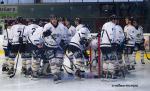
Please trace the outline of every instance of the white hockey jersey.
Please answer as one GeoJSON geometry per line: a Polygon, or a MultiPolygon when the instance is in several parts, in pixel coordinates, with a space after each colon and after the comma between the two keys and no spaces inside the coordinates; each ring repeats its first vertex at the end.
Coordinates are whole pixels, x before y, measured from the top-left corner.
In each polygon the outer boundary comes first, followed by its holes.
{"type": "Polygon", "coordinates": [[[42,37],[43,31],[43,27],[39,27],[37,28],[36,28],[35,32],[32,33],[32,35],[28,37],[28,39],[30,42],[31,43],[34,45],[41,44],[45,43],[44,42],[44,41],[42,37]]]}
{"type": "Polygon", "coordinates": [[[44,31],[50,30],[52,32],[50,36],[44,38],[44,42],[47,47],[55,48],[59,47],[59,44],[62,39],[63,39],[63,35],[66,30],[64,29],[67,29],[63,27],[65,26],[62,26],[59,22],[57,26],[58,27],[54,27],[51,23],[47,23],[44,27],[44,31]]]}
{"type": "Polygon", "coordinates": [[[40,26],[36,24],[31,24],[27,26],[26,27],[24,31],[24,34],[26,37],[29,43],[31,43],[31,40],[30,42],[29,37],[33,35],[33,34],[36,30],[40,30],[35,28],[39,28],[40,26]]]}
{"type": "Polygon", "coordinates": [[[141,26],[139,26],[137,30],[136,28],[137,32],[136,30],[136,43],[141,43],[142,42],[144,38],[143,31],[143,27],[141,26]]]}
{"type": "Polygon", "coordinates": [[[15,24],[17,25],[13,25],[11,28],[12,33],[11,31],[12,37],[12,45],[15,44],[19,44],[19,37],[23,37],[23,43],[27,43],[27,40],[24,34],[24,29],[25,31],[26,26],[22,24],[15,24]]]}
{"type": "Polygon", "coordinates": [[[3,32],[4,37],[3,38],[3,48],[7,48],[8,42],[8,40],[11,44],[12,38],[11,29],[9,28],[8,27],[6,31],[6,28],[3,32]]]}
{"type": "Polygon", "coordinates": [[[82,50],[84,50],[85,49],[83,45],[80,44],[81,39],[83,38],[87,39],[90,38],[90,32],[88,28],[84,27],[80,28],[77,32],[76,30],[76,33],[72,38],[69,44],[77,47],[82,50]]]}
{"type": "Polygon", "coordinates": [[[76,31],[78,31],[83,27],[85,26],[83,24],[79,24],[76,28],[76,31]]]}
{"type": "Polygon", "coordinates": [[[96,36],[94,39],[93,37],[90,43],[90,46],[92,50],[97,50],[98,48],[98,38],[96,36]]]}
{"type": "Polygon", "coordinates": [[[60,22],[59,24],[61,27],[62,29],[63,27],[63,32],[61,33],[62,37],[62,40],[66,41],[64,42],[68,44],[70,42],[69,35],[70,37],[70,32],[69,32],[67,27],[65,26],[60,22]]]}
{"type": "Polygon", "coordinates": [[[103,25],[101,33],[101,39],[100,46],[103,47],[111,47],[111,43],[114,43],[115,33],[115,26],[116,26],[113,22],[109,21],[111,22],[107,22],[103,25]]]}
{"type": "Polygon", "coordinates": [[[69,40],[71,40],[71,38],[75,35],[76,31],[76,28],[75,27],[71,25],[69,29],[68,28],[69,36],[69,40]]]}
{"type": "Polygon", "coordinates": [[[115,28],[115,33],[114,42],[118,44],[120,44],[124,41],[125,37],[122,27],[120,25],[116,25],[115,28]]]}
{"type": "Polygon", "coordinates": [[[76,28],[75,27],[71,25],[69,29],[69,31],[71,35],[72,38],[74,36],[76,32],[76,28]]]}
{"type": "Polygon", "coordinates": [[[126,47],[127,46],[134,46],[135,45],[136,37],[136,30],[134,26],[130,25],[126,25],[124,29],[126,39],[128,40],[127,43],[126,47]]]}

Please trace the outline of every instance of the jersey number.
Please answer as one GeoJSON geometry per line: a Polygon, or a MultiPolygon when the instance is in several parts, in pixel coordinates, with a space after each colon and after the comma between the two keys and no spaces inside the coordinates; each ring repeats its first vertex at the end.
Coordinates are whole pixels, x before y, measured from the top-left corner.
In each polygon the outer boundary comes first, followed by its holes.
{"type": "Polygon", "coordinates": [[[34,33],[36,29],[34,28],[32,28],[33,32],[32,30],[32,36],[33,34],[34,33]]]}
{"type": "Polygon", "coordinates": [[[18,35],[21,36],[22,32],[23,31],[16,31],[20,34],[18,35]]]}

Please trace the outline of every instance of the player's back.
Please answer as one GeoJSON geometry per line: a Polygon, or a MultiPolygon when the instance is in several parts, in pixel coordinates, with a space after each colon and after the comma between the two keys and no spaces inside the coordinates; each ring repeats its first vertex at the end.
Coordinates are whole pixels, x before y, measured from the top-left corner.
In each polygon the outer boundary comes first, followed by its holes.
{"type": "Polygon", "coordinates": [[[29,42],[30,42],[35,45],[39,44],[43,42],[42,37],[43,31],[43,27],[39,27],[35,29],[37,30],[29,37],[29,42]]]}
{"type": "Polygon", "coordinates": [[[25,43],[26,39],[24,36],[25,25],[21,24],[15,24],[17,25],[13,25],[11,28],[12,33],[11,31],[12,35],[12,44],[19,44],[19,37],[23,37],[23,40],[25,43]]]}
{"type": "Polygon", "coordinates": [[[114,35],[115,28],[115,24],[111,22],[107,22],[103,25],[101,33],[101,47],[102,47],[106,46],[111,47],[111,43],[115,42],[114,41],[114,39],[115,35],[114,37],[115,33],[114,35]]]}
{"type": "Polygon", "coordinates": [[[25,31],[26,35],[30,36],[35,32],[36,28],[41,27],[39,25],[35,24],[31,24],[27,26],[26,27],[25,31]]]}
{"type": "Polygon", "coordinates": [[[136,39],[136,30],[134,26],[130,25],[126,25],[124,29],[125,34],[126,38],[128,41],[127,45],[128,43],[128,46],[134,46],[136,39]]]}
{"type": "Polygon", "coordinates": [[[116,25],[115,28],[115,40],[114,38],[115,43],[119,43],[123,42],[124,38],[125,38],[123,30],[121,26],[120,25],[116,25]]]}

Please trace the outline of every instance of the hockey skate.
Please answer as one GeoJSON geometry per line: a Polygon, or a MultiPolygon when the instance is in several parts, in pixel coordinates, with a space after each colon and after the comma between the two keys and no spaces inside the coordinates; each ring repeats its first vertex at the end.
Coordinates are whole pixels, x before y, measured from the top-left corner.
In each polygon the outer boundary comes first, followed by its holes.
{"type": "Polygon", "coordinates": [[[14,71],[14,68],[11,68],[9,69],[7,74],[9,75],[13,75],[14,71]]]}
{"type": "Polygon", "coordinates": [[[134,61],[134,64],[136,64],[136,61],[134,61]]]}
{"type": "Polygon", "coordinates": [[[81,71],[80,69],[77,69],[75,73],[75,78],[76,80],[80,80],[82,78],[81,71]]]}
{"type": "Polygon", "coordinates": [[[38,71],[38,74],[40,78],[46,78],[50,76],[52,75],[50,74],[52,74],[50,69],[48,68],[40,67],[38,71]]]}
{"type": "Polygon", "coordinates": [[[141,60],[141,63],[144,64],[145,64],[144,60],[141,60]]]}
{"type": "Polygon", "coordinates": [[[21,71],[22,72],[20,73],[25,75],[27,71],[27,69],[23,67],[22,67],[21,71]]]}
{"type": "Polygon", "coordinates": [[[129,70],[133,70],[132,69],[130,65],[127,65],[127,69],[129,70]]]}
{"type": "Polygon", "coordinates": [[[34,71],[32,71],[31,76],[32,81],[33,80],[37,80],[39,77],[39,76],[38,72],[34,71]]]}
{"type": "Polygon", "coordinates": [[[28,69],[23,69],[26,71],[23,73],[25,76],[26,77],[30,77],[32,73],[32,69],[30,68],[28,69]]]}
{"type": "Polygon", "coordinates": [[[9,68],[7,64],[3,64],[2,67],[2,72],[6,72],[10,69],[9,68]]]}
{"type": "Polygon", "coordinates": [[[133,64],[131,67],[131,70],[135,70],[135,66],[133,64]]]}
{"type": "Polygon", "coordinates": [[[107,72],[106,71],[102,71],[102,78],[106,78],[107,76],[107,72]]]}
{"type": "Polygon", "coordinates": [[[61,83],[62,81],[61,77],[61,73],[56,73],[58,74],[53,75],[53,80],[55,84],[61,83]]]}
{"type": "Polygon", "coordinates": [[[117,78],[116,74],[113,73],[108,71],[107,75],[108,73],[107,79],[110,79],[108,78],[113,79],[117,79],[117,78]]]}

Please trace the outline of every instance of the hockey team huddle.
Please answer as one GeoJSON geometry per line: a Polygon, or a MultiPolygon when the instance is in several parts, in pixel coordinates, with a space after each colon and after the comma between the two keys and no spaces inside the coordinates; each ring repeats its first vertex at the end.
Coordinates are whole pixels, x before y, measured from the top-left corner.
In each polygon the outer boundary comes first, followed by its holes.
{"type": "Polygon", "coordinates": [[[99,46],[102,53],[101,61],[102,65],[102,78],[110,78],[114,79],[121,76],[125,77],[126,71],[134,70],[136,62],[135,56],[137,51],[141,50],[141,63],[144,64],[144,52],[143,54],[144,47],[144,43],[143,28],[139,25],[137,20],[131,17],[126,17],[125,19],[126,25],[123,30],[119,23],[119,18],[115,15],[110,16],[109,21],[105,23],[100,31],[97,35],[91,35],[90,31],[91,32],[85,24],[83,24],[80,18],[76,18],[74,21],[76,27],[73,26],[68,18],[58,19],[58,17],[54,15],[51,15],[49,21],[45,25],[45,22],[38,22],[34,20],[28,21],[28,24],[24,24],[24,19],[21,17],[17,17],[15,23],[7,21],[5,25],[4,35],[4,39],[3,48],[5,52],[5,61],[2,66],[2,71],[6,73],[10,77],[15,75],[17,67],[18,61],[22,61],[22,66],[21,73],[26,76],[30,76],[34,78],[38,78],[44,75],[45,76],[52,75],[53,81],[60,81],[63,77],[64,70],[69,74],[73,74],[75,77],[80,79],[84,77],[85,70],[87,66],[92,65],[92,69],[97,69],[98,62],[97,53],[99,51],[98,48],[99,46]],[[92,50],[92,62],[89,62],[89,54],[88,56],[87,51],[90,47],[92,50]],[[68,57],[71,66],[66,66],[64,63],[64,56],[68,57]],[[98,45],[98,38],[100,38],[100,45],[98,45]],[[66,70],[68,69],[72,70],[71,73],[66,70]],[[19,59],[19,55],[21,55],[21,60],[19,59]]]}

